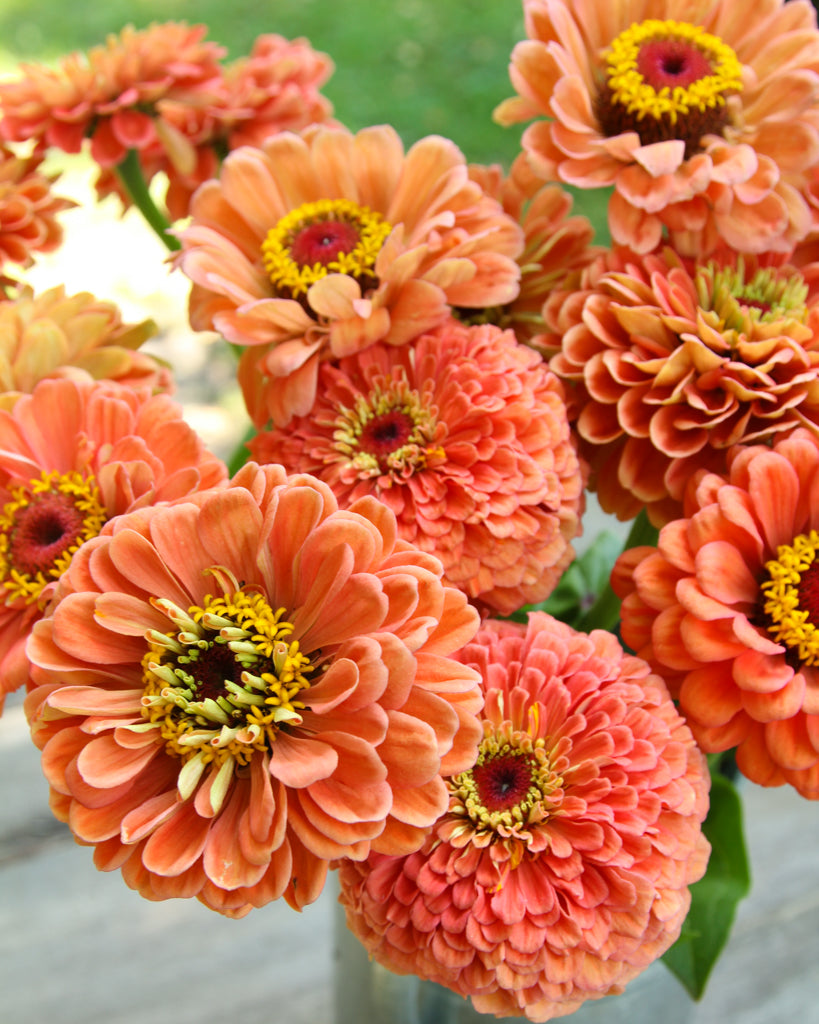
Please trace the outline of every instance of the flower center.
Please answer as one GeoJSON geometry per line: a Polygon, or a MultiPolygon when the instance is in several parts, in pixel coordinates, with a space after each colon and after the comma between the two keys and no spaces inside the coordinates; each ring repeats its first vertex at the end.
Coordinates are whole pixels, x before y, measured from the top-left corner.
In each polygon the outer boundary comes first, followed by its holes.
{"type": "Polygon", "coordinates": [[[729,120],[725,98],[742,90],[742,67],[734,51],[717,37],[705,32],[702,28],[683,22],[651,19],[631,25],[614,40],[607,54],[607,80],[596,99],[596,114],[604,135],[613,136],[629,131],[637,132],[643,145],[678,138],[686,143],[686,159],[699,150],[703,135],[721,134],[729,120]]]}
{"type": "Polygon", "coordinates": [[[448,780],[451,797],[450,812],[469,818],[476,834],[483,834],[485,843],[493,838],[526,840],[531,826],[546,820],[551,812],[562,800],[563,778],[552,768],[544,738],[533,739],[528,733],[503,728],[494,733],[486,724],[487,734],[480,746],[474,767],[448,780]]]}
{"type": "Polygon", "coordinates": [[[107,519],[94,478],[85,478],[77,472],[62,473],[44,471],[39,478],[14,489],[0,516],[0,579],[8,602],[21,599],[28,605],[38,601],[45,587],[63,574],[80,545],[99,533],[107,519]]]}
{"type": "Polygon", "coordinates": [[[268,233],[262,244],[262,257],[265,268],[278,295],[294,298],[305,295],[312,284],[329,273],[340,273],[355,277],[364,291],[378,285],[373,270],[379,252],[392,227],[376,212],[345,199],[325,200],[303,204],[285,216],[268,233]]]}
{"type": "Polygon", "coordinates": [[[712,263],[698,269],[695,278],[699,304],[711,326],[721,332],[730,331],[746,335],[752,332],[755,324],[777,324],[784,333],[791,333],[796,324],[805,324],[808,316],[807,304],[808,288],[800,274],[791,272],[780,275],[772,268],[759,268],[747,281],[744,262],[740,256],[735,267],[719,267],[712,263]]]}
{"type": "Polygon", "coordinates": [[[403,373],[389,381],[382,377],[376,378],[368,395],[358,395],[352,409],[343,408],[335,423],[334,447],[350,464],[360,478],[388,475],[396,479],[403,479],[443,460],[446,454],[438,442],[444,429],[439,424],[429,387],[421,395],[411,387],[403,373]]]}
{"type": "Polygon", "coordinates": [[[770,578],[761,585],[764,601],[762,610],[767,631],[779,643],[787,647],[798,659],[801,664],[810,666],[819,663],[819,564],[815,561],[819,546],[819,532],[812,530],[796,537],[791,545],[780,545],[777,550],[777,558],[766,563],[765,568],[770,578]]]}
{"type": "Polygon", "coordinates": [[[165,633],[152,630],[145,635],[150,647],[143,659],[144,694],[142,700],[145,726],[135,728],[158,728],[169,751],[187,762],[195,758],[199,771],[208,763],[246,765],[256,751],[270,751],[281,728],[302,723],[303,695],[310,685],[315,665],[300,651],[298,641],[289,639],[294,626],[283,619],[285,609],[272,610],[260,592],[239,587],[232,575],[221,567],[210,571],[227,582],[223,597],[207,596],[202,606],[191,606],[187,612],[166,599],[152,599],[152,604],[170,619],[174,628],[165,633]]]}

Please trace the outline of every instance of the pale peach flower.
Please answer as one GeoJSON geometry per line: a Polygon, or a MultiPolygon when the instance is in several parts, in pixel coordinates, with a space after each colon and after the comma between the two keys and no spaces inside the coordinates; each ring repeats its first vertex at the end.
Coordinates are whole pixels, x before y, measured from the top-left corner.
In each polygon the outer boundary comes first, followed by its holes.
{"type": "Polygon", "coordinates": [[[426,831],[448,805],[443,777],[472,763],[480,734],[478,674],[449,656],[475,634],[479,618],[461,593],[442,584],[440,563],[397,538],[395,519],[385,506],[368,497],[340,511],[329,487],[308,476],[287,476],[282,467],[246,465],[229,484],[164,507],[152,506],[112,520],[101,535],[83,545],[62,577],[49,615],[36,625],[28,647],[34,689],[25,703],[58,818],[67,821],[79,842],[94,846],[99,869],[121,869],[126,882],[149,899],[192,897],[234,918],[281,896],[298,909],[317,899],[331,858],[364,858],[372,849],[401,855],[419,847],[426,831]]]}
{"type": "Polygon", "coordinates": [[[613,240],[643,253],[654,249],[665,239],[688,256],[705,256],[724,242],[740,252],[787,251],[813,226],[805,191],[819,155],[819,40],[814,9],[808,0],[764,0],[749,7],[730,0],[625,0],[615,5],[608,0],[524,0],[526,39],[514,48],[509,72],[518,96],[500,105],[495,117],[505,124],[542,117],[524,131],[523,146],[537,173],[582,188],[614,186],[608,209],[613,240]]]}
{"type": "Polygon", "coordinates": [[[622,601],[622,634],[625,641],[664,675],[701,747],[709,753],[735,749],[739,769],[753,781],[766,786],[791,785],[806,798],[819,799],[819,565],[819,440],[814,432],[801,429],[771,445],[739,446],[731,451],[725,474],[702,473],[689,485],[683,516],[662,528],[656,548],[645,546],[623,556],[615,570],[612,583],[622,601]]]}
{"type": "Polygon", "coordinates": [[[316,402],[308,415],[294,418],[287,427],[258,433],[249,445],[253,458],[314,474],[327,482],[343,505],[370,493],[389,506],[397,517],[400,536],[442,560],[446,581],[462,590],[481,607],[506,614],[546,598],[575,554],[570,542],[580,531],[584,479],[570,433],[562,386],[537,353],[517,342],[514,333],[491,325],[466,327],[455,320],[397,349],[382,344],[320,368],[316,402]]]}
{"type": "Polygon", "coordinates": [[[54,147],[70,153],[78,153],[88,137],[92,159],[105,168],[121,163],[129,150],[147,149],[161,142],[173,151],[179,133],[162,117],[161,102],[181,99],[197,92],[219,73],[219,59],[226,52],[215,43],[204,41],[206,26],[169,22],[155,23],[140,31],[128,26],[118,35],[110,35],[105,44],[91,48],[87,53],[72,53],[55,67],[37,64],[22,64],[22,77],[0,83],[0,136],[11,141],[35,140],[40,147],[54,147]]]}
{"type": "Polygon", "coordinates": [[[481,672],[486,697],[483,740],[473,766],[447,780],[451,803],[420,851],[401,858],[372,854],[365,862],[340,864],[341,897],[349,926],[374,958],[396,973],[421,975],[470,998],[479,1012],[542,1021],[572,1013],[585,1001],[617,992],[676,941],[690,904],[689,886],[703,875],[710,847],[700,828],[708,808],[709,776],[705,761],[661,681],[642,660],[625,654],[614,636],[601,630],[585,635],[541,612],[529,616],[528,624],[488,621],[458,657],[481,672]]]}
{"type": "Polygon", "coordinates": [[[716,260],[686,265],[671,252],[640,257],[622,249],[595,263],[572,290],[558,290],[548,299],[543,313],[561,348],[549,365],[565,380],[574,382],[581,452],[592,465],[592,482],[604,508],[627,520],[645,506],[657,526],[679,515],[686,481],[699,468],[723,471],[730,446],[774,438],[807,423],[819,426],[819,285],[815,267],[798,270],[778,256],[758,257],[724,253],[716,260]]]}
{"type": "Polygon", "coordinates": [[[11,411],[0,409],[0,699],[26,682],[28,664],[24,651],[26,638],[50,601],[59,579],[81,545],[98,534],[107,520],[153,502],[167,501],[225,481],[226,467],[210,453],[182,418],[181,409],[165,395],[152,395],[149,389],[137,390],[107,381],[46,380],[35,386],[32,394],[20,397],[11,411]]]}
{"type": "Polygon", "coordinates": [[[62,243],[62,229],[56,217],[58,213],[75,205],[72,201],[55,195],[51,189],[58,175],[45,175],[39,171],[42,160],[39,156],[20,157],[6,146],[0,145],[0,273],[11,263],[27,269],[32,263],[34,253],[41,252],[46,253],[54,250],[62,243]]]}
{"type": "Polygon", "coordinates": [[[182,248],[175,261],[193,282],[190,309],[194,329],[214,329],[236,344],[250,347],[243,357],[243,375],[270,378],[268,409],[256,424],[262,427],[270,415],[278,426],[309,411],[314,399],[319,360],[347,356],[379,341],[398,346],[447,319],[450,306],[477,308],[510,302],[517,296],[522,230],[469,176],[463,156],[451,141],[431,135],[405,151],[397,133],[388,126],[369,127],[354,135],[344,129],[318,126],[298,135],[286,132],[268,139],[260,148],[240,147],[227,156],[218,181],[205,182],[191,202],[192,224],[179,232],[182,248]]]}
{"type": "Polygon", "coordinates": [[[112,303],[99,300],[87,292],[68,296],[60,285],[35,296],[31,289],[23,288],[16,297],[0,301],[0,408],[10,409],[21,393],[30,393],[39,381],[46,378],[69,377],[78,380],[107,379],[135,387],[147,386],[155,390],[169,390],[173,386],[170,370],[162,361],[138,350],[140,345],[155,333],[157,327],[150,319],[134,324],[123,323],[119,309],[112,303]]]}

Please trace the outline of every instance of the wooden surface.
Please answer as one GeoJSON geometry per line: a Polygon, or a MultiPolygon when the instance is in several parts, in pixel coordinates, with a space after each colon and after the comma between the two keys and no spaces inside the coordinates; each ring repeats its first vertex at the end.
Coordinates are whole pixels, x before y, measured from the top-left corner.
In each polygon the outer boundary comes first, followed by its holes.
{"type": "MultiPolygon", "coordinates": [[[[332,1024],[332,925],[334,894],[331,889],[301,915],[281,903],[253,912],[241,921],[226,920],[192,900],[149,903],[126,887],[118,872],[103,875],[94,869],[91,850],[75,845],[66,828],[51,818],[37,751],[28,737],[19,695],[13,695],[0,722],[0,776],[3,788],[0,804],[0,1024],[196,1024],[221,1020],[231,1024],[332,1024]]],[[[729,947],[718,965],[703,1002],[693,1009],[692,1024],[819,1024],[819,805],[806,802],[787,789],[766,791],[748,784],[742,787],[754,875],[753,894],[741,907],[729,947]]]]}

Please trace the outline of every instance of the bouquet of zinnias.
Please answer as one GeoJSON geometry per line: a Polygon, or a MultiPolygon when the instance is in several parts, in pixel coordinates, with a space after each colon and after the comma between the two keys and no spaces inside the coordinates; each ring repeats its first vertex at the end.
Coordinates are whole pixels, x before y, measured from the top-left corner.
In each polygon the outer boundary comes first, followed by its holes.
{"type": "Polygon", "coordinates": [[[297,911],[314,901],[337,868],[348,926],[378,962],[469,996],[479,1012],[545,1021],[621,988],[674,944],[690,911],[695,924],[717,913],[726,935],[733,909],[690,894],[708,865],[709,754],[719,808],[735,798],[725,772],[819,798],[819,601],[813,563],[819,547],[819,32],[808,0],[766,0],[741,19],[730,2],[524,0],[526,35],[511,55],[512,97],[494,112],[501,123],[530,122],[511,168],[471,165],[451,140],[431,135],[407,147],[389,125],[348,131],[319,92],[333,65],[305,41],[262,35],[248,57],[229,64],[201,26],[169,23],[123,33],[54,67],[31,65],[0,85],[0,378],[0,694],[21,688],[55,813],[106,869],[151,900],[190,896],[233,918],[282,897],[297,911]],[[254,429],[228,467],[207,449],[172,398],[172,369],[139,349],[154,325],[125,323],[112,303],[55,289],[36,296],[18,271],[61,243],[60,200],[40,164],[54,150],[91,153],[98,192],[136,206],[168,245],[172,269],[190,279],[190,327],[218,333],[238,351],[237,378],[254,429]],[[587,490],[633,531],[614,566],[598,544],[576,561],[587,490]],[[609,247],[599,246],[562,185],[608,190],[609,247]],[[577,585],[589,571],[605,582],[592,596],[577,585]],[[164,210],[147,184],[167,179],[164,210]]]}

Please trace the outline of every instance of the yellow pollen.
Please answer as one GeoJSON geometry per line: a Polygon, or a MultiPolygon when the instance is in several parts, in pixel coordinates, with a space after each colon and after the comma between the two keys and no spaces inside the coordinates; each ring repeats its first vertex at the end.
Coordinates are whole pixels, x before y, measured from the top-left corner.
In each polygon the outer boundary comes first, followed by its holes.
{"type": "Polygon", "coordinates": [[[221,597],[207,596],[202,606],[191,606],[186,612],[167,601],[155,600],[151,602],[172,620],[176,628],[166,633],[147,632],[148,650],[142,659],[144,688],[142,712],[147,724],[133,729],[158,728],[168,751],[186,762],[195,759],[201,768],[212,762],[222,766],[229,759],[234,767],[248,764],[256,751],[270,751],[282,726],[301,723],[305,704],[301,698],[310,685],[314,666],[291,637],[293,625],[284,619],[285,609],[272,610],[261,593],[239,588],[221,597]]]}
{"type": "MultiPolygon", "coordinates": [[[[40,477],[14,489],[0,516],[0,578],[7,602],[20,599],[29,605],[37,602],[46,586],[60,577],[68,567],[74,554],[84,542],[98,535],[108,517],[93,476],[84,477],[78,472],[43,471],[40,477]],[[23,537],[28,517],[37,515],[38,505],[49,516],[47,501],[49,496],[66,498],[62,508],[78,520],[68,531],[66,546],[47,558],[48,564],[34,571],[28,570],[22,562],[37,560],[37,547],[41,552],[50,545],[47,537],[36,536],[23,537]],[[24,551],[27,546],[30,554],[27,560],[24,551]]],[[[63,528],[58,521],[51,524],[47,520],[34,527],[36,534],[47,533],[52,529],[59,535],[63,528]]]]}
{"type": "Polygon", "coordinates": [[[811,567],[819,550],[819,533],[812,529],[809,534],[798,535],[791,545],[780,545],[777,550],[777,558],[766,563],[765,568],[771,578],[760,586],[764,599],[763,611],[768,620],[767,631],[778,642],[793,650],[803,664],[810,666],[819,663],[819,630],[810,619],[810,610],[800,607],[799,587],[804,575],[811,567]]]}
{"type": "Polygon", "coordinates": [[[297,297],[306,293],[311,285],[330,273],[346,274],[356,278],[372,276],[376,258],[393,227],[378,213],[347,199],[322,200],[303,204],[286,215],[268,233],[261,247],[264,266],[276,290],[290,297],[297,297]],[[358,240],[349,252],[339,251],[326,261],[304,264],[293,258],[291,248],[301,232],[321,223],[335,223],[353,228],[358,240]]]}
{"type": "Polygon", "coordinates": [[[678,116],[725,105],[725,95],[742,90],[742,67],[734,51],[719,38],[706,32],[700,27],[683,22],[649,19],[633,25],[616,37],[606,57],[608,68],[608,82],[612,100],[640,119],[647,117],[658,119],[665,117],[674,125],[678,116]],[[638,68],[639,51],[643,45],[655,41],[681,42],[696,48],[707,60],[712,72],[702,76],[684,86],[664,86],[658,90],[645,80],[638,68]]]}

